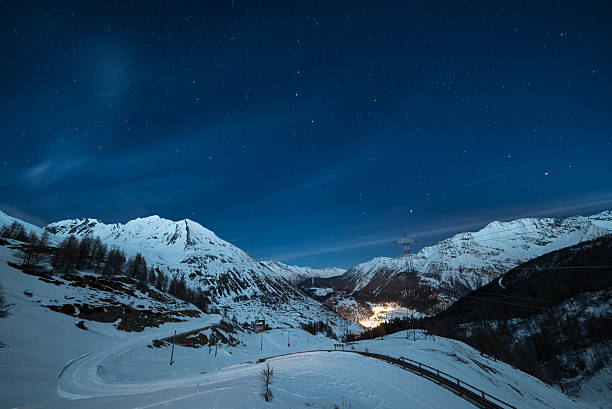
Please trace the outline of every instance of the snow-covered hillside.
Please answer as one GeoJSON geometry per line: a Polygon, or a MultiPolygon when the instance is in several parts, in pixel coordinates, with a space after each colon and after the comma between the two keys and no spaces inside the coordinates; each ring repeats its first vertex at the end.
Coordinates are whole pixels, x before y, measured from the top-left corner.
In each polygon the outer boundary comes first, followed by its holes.
{"type": "Polygon", "coordinates": [[[42,233],[42,228],[11,216],[7,214],[0,210],[0,226],[9,226],[15,221],[23,225],[26,232],[28,233],[32,231],[39,235],[42,233]]]}
{"type": "Polygon", "coordinates": [[[297,284],[304,280],[312,278],[328,278],[341,275],[347,271],[344,269],[334,267],[320,268],[319,269],[308,267],[289,265],[273,260],[260,262],[279,275],[285,278],[294,284],[297,284]]]}
{"type": "Polygon", "coordinates": [[[151,298],[135,289],[132,295],[112,289],[104,291],[85,285],[74,285],[25,273],[11,266],[6,262],[18,262],[17,252],[9,246],[0,246],[0,281],[6,301],[10,303],[8,318],[0,318],[0,377],[0,408],[10,408],[58,400],[57,380],[64,367],[73,360],[97,349],[105,348],[129,339],[140,338],[143,348],[159,333],[166,335],[176,329],[180,331],[219,321],[222,317],[216,314],[181,317],[182,322],[167,322],[156,327],[150,327],[138,332],[128,332],[120,329],[121,318],[114,322],[103,322],[84,319],[84,330],[75,325],[83,319],[57,311],[53,307],[71,303],[93,306],[102,305],[113,307],[123,304],[130,305],[134,310],[145,309],[172,314],[181,309],[195,309],[194,306],[168,296],[166,301],[159,297],[151,298]]]}
{"type": "MultiPolygon", "coordinates": [[[[119,331],[115,323],[85,320],[86,331],[75,325],[79,319],[44,307],[49,303],[61,303],[72,297],[87,299],[96,294],[94,289],[61,285],[21,271],[8,265],[7,261],[16,260],[10,248],[0,245],[0,283],[11,297],[10,316],[0,319],[0,338],[5,345],[0,350],[0,394],[2,407],[31,406],[43,408],[103,408],[166,407],[180,409],[205,407],[226,408],[248,407],[257,408],[282,408],[293,407],[332,408],[336,404],[354,409],[410,407],[415,409],[437,407],[470,408],[471,404],[448,390],[420,376],[376,359],[340,352],[316,352],[272,358],[269,362],[275,371],[275,381],[271,387],[275,397],[270,404],[261,399],[260,373],[265,364],[257,363],[260,358],[301,351],[332,349],[335,340],[312,335],[300,329],[276,329],[260,334],[239,331],[235,336],[241,341],[236,345],[220,345],[218,351],[177,345],[174,350],[173,365],[169,365],[171,345],[153,346],[153,340],[220,322],[220,315],[185,317],[183,322],[170,322],[138,332],[119,331]]],[[[385,338],[355,343],[351,348],[416,359],[437,367],[518,407],[543,408],[583,408],[554,388],[507,365],[481,356],[479,352],[457,341],[419,336],[416,342],[406,340],[404,334],[400,333],[385,338]]],[[[144,300],[135,298],[124,300],[136,304],[144,300]]]]}
{"type": "MultiPolygon", "coordinates": [[[[413,261],[422,284],[434,289],[434,293],[452,298],[479,287],[521,263],[543,254],[611,233],[612,233],[612,211],[606,211],[587,217],[577,216],[564,219],[552,218],[527,218],[506,222],[493,222],[477,232],[460,233],[433,246],[424,248],[414,256],[413,261]]],[[[344,274],[331,280],[333,287],[351,293],[360,292],[364,296],[375,297],[395,294],[399,283],[390,280],[405,269],[405,258],[393,258],[379,257],[351,268],[344,274]]]]}

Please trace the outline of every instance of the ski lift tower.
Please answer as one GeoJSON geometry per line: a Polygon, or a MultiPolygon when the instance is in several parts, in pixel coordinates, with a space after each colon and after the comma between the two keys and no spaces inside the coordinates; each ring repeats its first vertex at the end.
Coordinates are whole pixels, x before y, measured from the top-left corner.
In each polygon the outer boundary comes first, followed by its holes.
{"type": "MultiPolygon", "coordinates": [[[[405,232],[402,239],[392,242],[395,244],[400,244],[403,248],[403,255],[405,262],[405,271],[398,275],[404,275],[406,279],[406,293],[405,297],[406,307],[408,310],[408,294],[409,290],[408,286],[410,274],[414,272],[414,266],[411,248],[411,244],[417,243],[418,241],[407,237],[405,232]]],[[[413,329],[411,332],[408,328],[406,336],[408,340],[412,331],[413,338],[416,339],[416,331],[413,329]]],[[[411,322],[413,318],[412,316],[411,322]]]]}

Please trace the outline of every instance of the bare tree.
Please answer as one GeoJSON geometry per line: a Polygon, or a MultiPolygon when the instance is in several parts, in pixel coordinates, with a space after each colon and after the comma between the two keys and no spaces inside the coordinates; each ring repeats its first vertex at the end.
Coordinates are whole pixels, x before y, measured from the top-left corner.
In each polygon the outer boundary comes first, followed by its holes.
{"type": "Polygon", "coordinates": [[[103,274],[108,275],[112,275],[123,274],[122,270],[124,266],[125,262],[125,254],[120,250],[112,248],[108,251],[106,255],[106,260],[103,272],[103,274]]]}
{"type": "Polygon", "coordinates": [[[260,377],[263,383],[264,387],[263,396],[266,402],[270,402],[273,398],[272,390],[270,390],[270,386],[274,381],[274,370],[270,365],[268,361],[266,367],[262,371],[260,377]]]}
{"type": "Polygon", "coordinates": [[[339,404],[334,404],[334,409],[351,409],[352,407],[352,406],[351,402],[347,400],[343,397],[341,403],[339,404]]]}
{"type": "Polygon", "coordinates": [[[52,262],[53,269],[57,272],[63,273],[72,272],[76,267],[78,263],[78,259],[80,242],[74,235],[71,235],[64,239],[55,250],[52,262]]]}
{"type": "Polygon", "coordinates": [[[22,266],[29,268],[37,267],[40,262],[42,258],[42,247],[39,240],[37,235],[32,231],[29,235],[27,241],[28,244],[21,248],[21,252],[22,266]]]}
{"type": "Polygon", "coordinates": [[[93,257],[93,262],[94,272],[97,272],[104,263],[105,262],[108,249],[106,244],[102,243],[99,237],[97,237],[95,243],[95,254],[93,257]]]}
{"type": "Polygon", "coordinates": [[[22,250],[21,258],[22,262],[22,266],[25,268],[34,268],[38,266],[42,259],[42,253],[39,252],[38,246],[34,245],[30,245],[22,250]]]}
{"type": "Polygon", "coordinates": [[[8,225],[3,226],[0,230],[0,236],[26,242],[28,238],[27,234],[23,225],[17,221],[13,221],[13,222],[10,226],[8,225]]]}
{"type": "Polygon", "coordinates": [[[42,247],[46,247],[49,246],[50,237],[50,233],[46,230],[43,230],[41,237],[39,241],[39,245],[42,247]]]}

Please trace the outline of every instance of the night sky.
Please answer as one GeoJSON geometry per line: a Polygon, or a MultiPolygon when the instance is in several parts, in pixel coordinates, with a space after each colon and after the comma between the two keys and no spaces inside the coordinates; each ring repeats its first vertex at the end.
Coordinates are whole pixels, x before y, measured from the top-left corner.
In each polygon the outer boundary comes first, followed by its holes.
{"type": "Polygon", "coordinates": [[[400,2],[395,4],[370,1],[330,2],[248,2],[236,1],[215,2],[65,2],[5,2],[0,11],[1,93],[0,210],[38,224],[69,218],[90,217],[112,223],[155,214],[175,220],[191,218],[260,259],[275,258],[293,264],[350,266],[376,256],[397,256],[402,252],[390,243],[405,231],[426,246],[460,231],[476,230],[495,219],[508,220],[525,216],[562,216],[593,213],[612,207],[612,7],[608,1],[446,2],[400,2]]]}

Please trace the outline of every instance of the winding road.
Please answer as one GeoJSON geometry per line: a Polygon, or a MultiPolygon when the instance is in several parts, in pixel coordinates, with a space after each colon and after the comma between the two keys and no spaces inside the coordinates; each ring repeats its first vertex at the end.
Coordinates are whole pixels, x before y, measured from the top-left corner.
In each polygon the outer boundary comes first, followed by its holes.
{"type": "MultiPolygon", "coordinates": [[[[151,333],[127,338],[113,345],[96,350],[71,361],[62,369],[58,377],[58,395],[64,398],[71,399],[139,394],[173,388],[212,384],[231,384],[232,379],[242,376],[246,376],[246,372],[253,371],[252,361],[229,365],[209,372],[175,373],[167,369],[163,378],[150,380],[122,379],[111,379],[103,374],[105,362],[111,360],[120,361],[122,356],[128,356],[152,341],[151,333]]],[[[478,389],[434,368],[426,367],[417,362],[379,354],[357,351],[337,351],[325,349],[315,349],[258,358],[256,363],[283,358],[292,355],[329,353],[334,354],[354,354],[386,362],[416,374],[454,393],[479,408],[492,409],[507,409],[515,407],[478,389]]],[[[196,332],[192,330],[176,334],[179,336],[196,332]]]]}

